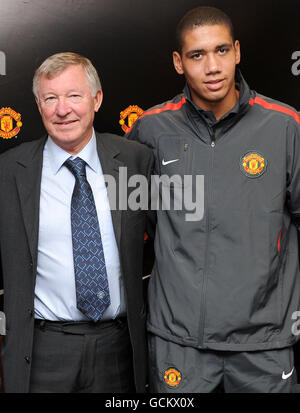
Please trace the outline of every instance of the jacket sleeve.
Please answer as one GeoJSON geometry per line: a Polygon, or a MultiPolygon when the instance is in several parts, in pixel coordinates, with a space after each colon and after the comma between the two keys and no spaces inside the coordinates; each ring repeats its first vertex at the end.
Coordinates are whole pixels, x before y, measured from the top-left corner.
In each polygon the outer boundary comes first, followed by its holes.
{"type": "Polygon", "coordinates": [[[289,211],[296,225],[298,230],[300,230],[300,124],[296,121],[292,120],[288,125],[287,150],[287,196],[286,200],[289,211]]]}
{"type": "Polygon", "coordinates": [[[131,128],[125,135],[125,138],[136,141],[140,142],[139,131],[139,123],[141,123],[137,120],[131,128]]]}
{"type": "Polygon", "coordinates": [[[146,216],[146,231],[144,243],[144,250],[143,271],[143,275],[147,275],[151,273],[153,266],[155,257],[154,256],[154,242],[156,223],[156,211],[151,210],[151,177],[154,172],[154,157],[152,152],[150,158],[146,172],[147,173],[148,189],[148,208],[146,216]]]}
{"type": "Polygon", "coordinates": [[[125,135],[125,138],[136,141],[145,145],[152,149],[152,155],[148,161],[148,165],[146,170],[149,190],[148,197],[149,201],[147,218],[147,233],[150,238],[154,239],[155,230],[156,222],[156,213],[153,211],[151,211],[151,177],[155,172],[155,157],[154,152],[155,154],[154,148],[149,139],[145,135],[145,133],[142,134],[140,129],[141,125],[141,121],[137,120],[134,124],[130,131],[125,135]]]}
{"type": "Polygon", "coordinates": [[[147,122],[146,122],[145,118],[141,118],[143,119],[138,119],[127,134],[125,134],[125,138],[136,141],[140,143],[144,144],[154,151],[154,155],[156,151],[156,141],[157,137],[155,135],[152,130],[153,128],[153,123],[152,125],[147,122]]]}
{"type": "MultiPolygon", "coordinates": [[[[144,277],[151,273],[154,262],[154,242],[156,223],[156,211],[151,209],[151,178],[154,173],[155,157],[154,159],[153,151],[146,151],[149,155],[147,161],[147,165],[145,169],[145,174],[147,178],[148,186],[148,208],[146,214],[146,223],[144,245],[143,273],[144,277]]],[[[136,141],[140,143],[144,144],[149,147],[149,146],[141,137],[139,132],[140,122],[136,121],[131,129],[125,136],[127,139],[136,141]]]]}
{"type": "Polygon", "coordinates": [[[145,125],[142,119],[138,119],[127,134],[125,134],[125,138],[136,141],[147,146],[148,148],[152,149],[152,155],[149,161],[147,169],[147,179],[149,184],[148,186],[149,190],[148,197],[149,202],[148,206],[147,217],[147,224],[146,233],[145,248],[147,255],[152,258],[147,261],[151,264],[146,266],[149,268],[152,265],[154,253],[153,241],[155,236],[156,220],[156,211],[151,211],[151,178],[155,173],[155,158],[156,150],[155,145],[154,138],[145,125]]]}

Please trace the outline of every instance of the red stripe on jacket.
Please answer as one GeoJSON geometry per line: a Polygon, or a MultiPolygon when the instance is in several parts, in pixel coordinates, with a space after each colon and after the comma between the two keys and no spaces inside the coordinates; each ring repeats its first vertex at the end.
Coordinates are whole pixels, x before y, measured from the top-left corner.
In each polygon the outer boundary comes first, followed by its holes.
{"type": "Polygon", "coordinates": [[[257,97],[254,99],[252,98],[249,103],[252,107],[254,104],[258,104],[266,109],[273,110],[279,112],[284,113],[293,117],[296,121],[296,122],[300,124],[300,115],[290,109],[280,105],[270,103],[259,97],[257,97]]]}
{"type": "MultiPolygon", "coordinates": [[[[172,111],[180,110],[182,107],[186,102],[186,98],[184,96],[179,103],[168,103],[161,108],[151,110],[146,112],[141,115],[138,119],[141,119],[146,116],[156,114],[162,113],[162,112],[171,110],[172,111]]],[[[127,133],[129,133],[131,130],[133,126],[132,126],[127,133]]]]}

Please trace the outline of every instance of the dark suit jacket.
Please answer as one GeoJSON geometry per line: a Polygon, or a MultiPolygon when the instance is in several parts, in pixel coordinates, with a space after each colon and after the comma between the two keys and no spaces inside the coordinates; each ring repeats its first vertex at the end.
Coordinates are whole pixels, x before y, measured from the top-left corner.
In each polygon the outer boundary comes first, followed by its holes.
{"type": "MultiPolygon", "coordinates": [[[[39,220],[39,205],[43,150],[46,137],[32,142],[25,143],[7,152],[0,156],[0,245],[1,261],[0,290],[2,284],[4,289],[4,310],[7,322],[7,335],[3,338],[2,358],[5,392],[28,392],[29,388],[34,326],[34,294],[36,274],[39,220]]],[[[145,314],[142,279],[144,239],[149,212],[143,211],[117,211],[112,211],[112,219],[119,252],[125,287],[128,323],[133,350],[135,378],[137,392],[145,391],[147,363],[146,359],[145,314]]],[[[153,163],[153,156],[151,150],[139,144],[111,134],[97,134],[97,143],[98,153],[104,174],[113,175],[118,183],[118,168],[125,165],[128,169],[128,178],[136,173],[150,177],[153,163]]]]}

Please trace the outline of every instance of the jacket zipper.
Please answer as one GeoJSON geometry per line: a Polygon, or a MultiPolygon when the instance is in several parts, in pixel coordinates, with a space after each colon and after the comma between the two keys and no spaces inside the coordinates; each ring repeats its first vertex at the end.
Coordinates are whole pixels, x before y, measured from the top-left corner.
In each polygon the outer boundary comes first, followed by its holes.
{"type": "Polygon", "coordinates": [[[211,147],[214,148],[215,148],[216,144],[215,135],[214,132],[211,136],[211,147]]]}
{"type": "Polygon", "coordinates": [[[206,314],[206,300],[207,276],[208,259],[209,251],[210,229],[210,207],[212,199],[213,175],[212,171],[214,167],[214,149],[216,146],[215,134],[213,130],[212,133],[210,131],[211,141],[212,154],[211,161],[211,171],[209,187],[208,196],[207,211],[206,234],[206,247],[204,264],[203,275],[203,282],[202,286],[200,312],[199,345],[199,349],[203,349],[204,335],[204,326],[206,314]]]}

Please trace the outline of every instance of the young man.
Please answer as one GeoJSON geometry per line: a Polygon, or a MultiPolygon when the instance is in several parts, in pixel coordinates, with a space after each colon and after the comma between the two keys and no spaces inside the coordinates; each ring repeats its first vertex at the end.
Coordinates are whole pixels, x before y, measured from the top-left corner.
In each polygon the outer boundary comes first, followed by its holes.
{"type": "Polygon", "coordinates": [[[105,184],[105,176],[109,176],[119,186],[127,183],[119,180],[119,167],[128,168],[128,176],[135,175],[150,176],[154,155],[144,146],[110,134],[97,134],[93,128],[94,116],[101,106],[103,95],[98,73],[88,58],[69,52],[49,56],[36,71],[33,82],[33,89],[41,116],[48,135],[38,140],[24,144],[3,154],[0,159],[1,192],[0,243],[1,260],[0,287],[4,289],[4,311],[7,323],[2,355],[5,391],[22,393],[33,392],[93,393],[106,392],[145,392],[147,361],[146,357],[145,312],[142,281],[144,234],[146,230],[146,211],[120,211],[118,204],[112,205],[105,184]]]}
{"type": "MultiPolygon", "coordinates": [[[[292,346],[297,339],[292,333],[293,313],[299,309],[300,285],[296,221],[300,215],[300,117],[292,108],[251,91],[237,67],[240,61],[240,43],[235,39],[231,21],[222,11],[209,7],[200,7],[187,12],[177,27],[178,48],[173,57],[176,72],[185,76],[187,83],[182,94],[144,113],[127,136],[150,146],[156,156],[156,174],[180,177],[182,183],[185,175],[204,176],[204,216],[196,222],[186,220],[186,211],[158,211],[156,239],[156,260],[149,288],[149,337],[151,390],[157,392],[212,392],[222,386],[225,392],[290,392],[295,377],[292,346]]],[[[197,191],[194,178],[192,187],[194,195],[197,191]]],[[[171,193],[178,191],[178,186],[171,193]]]]}

